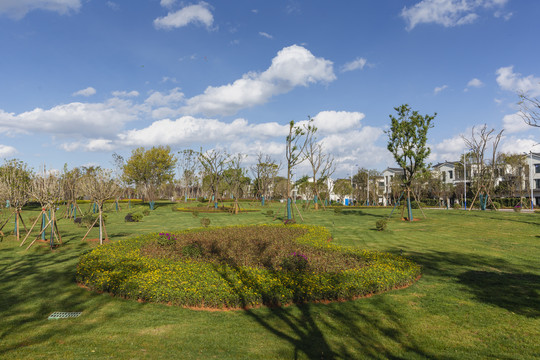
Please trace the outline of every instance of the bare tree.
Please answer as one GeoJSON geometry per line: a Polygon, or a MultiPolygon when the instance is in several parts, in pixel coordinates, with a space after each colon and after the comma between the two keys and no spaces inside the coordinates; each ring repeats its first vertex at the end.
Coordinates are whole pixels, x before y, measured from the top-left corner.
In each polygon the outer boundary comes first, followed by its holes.
{"type": "Polygon", "coordinates": [[[273,160],[270,155],[264,155],[261,151],[257,156],[257,163],[250,168],[253,175],[254,183],[256,190],[256,195],[260,195],[264,206],[265,199],[268,199],[270,194],[270,189],[275,182],[275,179],[281,167],[281,163],[278,164],[277,161],[273,160]]]}
{"type": "Polygon", "coordinates": [[[314,199],[314,209],[318,211],[318,198],[320,198],[320,182],[326,180],[335,171],[334,158],[333,156],[323,151],[323,146],[317,139],[313,131],[307,139],[307,143],[304,149],[304,153],[306,158],[310,164],[312,169],[312,182],[313,192],[315,196],[314,199]]]}
{"type": "Polygon", "coordinates": [[[540,98],[535,98],[528,96],[525,92],[520,92],[518,95],[520,99],[518,103],[520,107],[520,114],[523,119],[528,125],[536,127],[540,127],[540,98]]]}
{"type": "MultiPolygon", "coordinates": [[[[473,199],[473,204],[479,194],[485,196],[491,203],[490,193],[493,192],[496,170],[498,165],[497,160],[497,149],[504,130],[502,130],[495,135],[494,133],[495,129],[488,129],[486,124],[478,128],[474,127],[472,128],[470,137],[462,136],[466,146],[470,148],[473,161],[472,167],[473,169],[473,175],[472,179],[475,190],[475,195],[473,199]],[[491,144],[492,150],[491,159],[489,162],[486,158],[487,147],[491,144]]],[[[480,207],[484,208],[484,204],[480,207]]],[[[473,207],[471,206],[469,210],[473,207]]]]}
{"type": "Polygon", "coordinates": [[[81,182],[81,187],[84,193],[93,201],[97,204],[99,213],[97,218],[88,231],[83,239],[84,240],[97,221],[99,224],[99,239],[100,245],[103,244],[103,234],[105,231],[105,238],[108,238],[103,219],[103,205],[106,200],[115,198],[120,189],[112,175],[111,171],[97,167],[92,171],[87,172],[81,182]]]}
{"type": "Polygon", "coordinates": [[[243,185],[247,178],[245,171],[242,167],[242,162],[246,155],[239,153],[235,156],[231,156],[227,168],[224,172],[223,179],[227,185],[234,199],[233,213],[238,215],[239,209],[238,198],[239,198],[243,185]]]}
{"type": "Polygon", "coordinates": [[[9,206],[14,210],[8,219],[0,228],[0,232],[2,229],[12,216],[15,216],[15,227],[14,231],[18,242],[20,239],[20,223],[22,223],[26,230],[27,230],[21,215],[22,207],[28,202],[32,176],[32,172],[23,161],[13,159],[5,161],[4,165],[0,167],[0,182],[3,186],[0,187],[0,189],[3,193],[2,198],[9,202],[9,206]]]}
{"type": "Polygon", "coordinates": [[[204,152],[203,153],[202,148],[198,154],[198,158],[205,176],[208,180],[210,188],[214,198],[214,207],[217,209],[218,205],[219,185],[222,180],[224,170],[231,159],[230,155],[226,151],[214,149],[204,152]]]}
{"type": "Polygon", "coordinates": [[[184,201],[187,202],[189,197],[194,198],[194,190],[198,183],[198,178],[197,174],[199,169],[200,164],[198,158],[198,154],[196,151],[189,149],[180,152],[181,156],[179,167],[179,172],[182,179],[184,192],[184,201]]]}

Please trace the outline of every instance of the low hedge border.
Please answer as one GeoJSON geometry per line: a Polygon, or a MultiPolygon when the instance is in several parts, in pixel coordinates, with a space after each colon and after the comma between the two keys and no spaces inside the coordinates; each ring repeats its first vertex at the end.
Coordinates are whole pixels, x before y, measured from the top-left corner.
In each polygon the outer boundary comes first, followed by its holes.
{"type": "MultiPolygon", "coordinates": [[[[231,207],[220,207],[216,209],[212,207],[208,208],[209,207],[177,207],[179,208],[174,208],[173,207],[174,211],[183,212],[193,212],[195,211],[201,213],[229,213],[233,212],[234,209],[231,207]]],[[[242,213],[253,212],[257,212],[261,210],[259,209],[239,209],[239,212],[242,213]]]]}
{"type": "MultiPolygon", "coordinates": [[[[284,272],[252,267],[232,267],[226,264],[218,264],[187,259],[176,261],[169,259],[160,259],[141,256],[141,249],[147,242],[156,241],[160,236],[156,233],[123,240],[97,248],[80,257],[77,267],[76,278],[77,282],[95,291],[107,292],[126,298],[192,307],[229,309],[254,307],[262,305],[276,306],[312,301],[325,301],[348,300],[409,285],[420,276],[420,266],[405,258],[381,252],[346,248],[329,243],[330,233],[326,228],[318,226],[294,225],[286,225],[304,228],[309,231],[293,241],[332,251],[337,251],[350,253],[365,259],[366,266],[333,273],[317,273],[309,271],[284,272]]],[[[212,231],[212,229],[193,229],[184,231],[212,231]]],[[[286,226],[284,225],[256,225],[261,227],[268,226],[286,226]]]]}

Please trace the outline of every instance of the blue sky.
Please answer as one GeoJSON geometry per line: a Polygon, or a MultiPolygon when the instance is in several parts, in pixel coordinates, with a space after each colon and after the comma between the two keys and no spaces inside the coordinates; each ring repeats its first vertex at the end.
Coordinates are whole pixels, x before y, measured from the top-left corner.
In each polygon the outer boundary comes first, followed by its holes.
{"type": "Polygon", "coordinates": [[[526,91],[532,96],[540,96],[539,1],[505,0],[307,1],[260,1],[256,0],[189,2],[169,0],[115,1],[79,0],[0,0],[0,158],[19,158],[36,168],[44,164],[49,168],[95,164],[110,167],[114,151],[126,157],[138,146],[169,145],[175,150],[223,148],[232,153],[247,153],[246,165],[256,160],[256,153],[263,152],[281,161],[288,122],[314,118],[319,129],[318,138],[338,162],[337,176],[347,176],[356,166],[380,169],[395,165],[391,155],[386,149],[389,114],[395,113],[393,107],[406,103],[423,114],[438,113],[429,135],[433,163],[456,159],[465,147],[459,134],[469,134],[472,127],[484,124],[506,133],[499,150],[510,152],[527,152],[540,140],[539,129],[525,126],[518,113],[516,91],[526,91]]]}

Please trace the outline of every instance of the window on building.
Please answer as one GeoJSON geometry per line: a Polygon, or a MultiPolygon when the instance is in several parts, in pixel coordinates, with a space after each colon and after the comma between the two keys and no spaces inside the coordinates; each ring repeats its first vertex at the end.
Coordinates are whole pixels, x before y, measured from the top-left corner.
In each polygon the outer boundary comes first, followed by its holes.
{"type": "Polygon", "coordinates": [[[535,164],[535,171],[536,173],[540,173],[540,164],[535,164]]]}
{"type": "Polygon", "coordinates": [[[449,179],[453,179],[453,171],[451,170],[447,173],[449,173],[449,179]]]}
{"type": "Polygon", "coordinates": [[[445,182],[446,180],[446,172],[443,171],[442,174],[442,181],[445,182]]]}
{"type": "Polygon", "coordinates": [[[535,184],[536,182],[535,187],[536,189],[540,189],[540,179],[535,179],[535,184]]]}

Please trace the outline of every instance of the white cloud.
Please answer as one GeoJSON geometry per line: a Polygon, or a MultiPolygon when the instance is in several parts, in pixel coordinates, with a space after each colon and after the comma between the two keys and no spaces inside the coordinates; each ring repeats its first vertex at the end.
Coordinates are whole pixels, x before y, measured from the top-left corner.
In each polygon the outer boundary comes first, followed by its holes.
{"type": "Polygon", "coordinates": [[[134,90],[129,92],[125,91],[113,91],[112,94],[113,96],[118,97],[135,97],[139,96],[139,92],[134,90]]]}
{"type": "Polygon", "coordinates": [[[448,161],[457,161],[463,152],[465,145],[463,138],[459,135],[458,135],[448,139],[445,139],[441,142],[437,144],[433,145],[429,145],[432,151],[430,155],[430,161],[435,161],[439,162],[448,161]]]}
{"type": "Polygon", "coordinates": [[[72,94],[72,96],[83,96],[88,97],[95,94],[96,92],[96,90],[92,87],[87,87],[87,88],[77,91],[72,94]]]}
{"type": "Polygon", "coordinates": [[[508,0],[423,0],[410,7],[404,7],[400,15],[407,21],[407,30],[411,30],[419,24],[426,23],[433,23],[441,25],[445,27],[452,27],[471,23],[475,21],[479,16],[476,12],[483,9],[500,8],[504,6],[508,0]]]}
{"type": "Polygon", "coordinates": [[[117,3],[111,1],[107,1],[106,5],[110,8],[115,11],[119,10],[120,7],[119,6],[117,3]]]}
{"type": "Polygon", "coordinates": [[[531,97],[540,96],[540,78],[531,75],[524,77],[519,73],[513,73],[513,66],[499,68],[496,72],[497,76],[497,82],[501,89],[516,92],[523,92],[528,93],[531,97]]]}
{"type": "Polygon", "coordinates": [[[539,152],[540,146],[534,146],[539,142],[533,138],[518,138],[514,136],[510,137],[504,137],[499,147],[501,152],[515,154],[519,154],[528,153],[532,150],[534,152],[539,152]]]}
{"type": "Polygon", "coordinates": [[[520,112],[503,116],[503,127],[507,133],[512,133],[523,132],[531,129],[531,127],[524,121],[522,116],[520,112]]]}
{"type": "Polygon", "coordinates": [[[174,4],[177,1],[175,0],[161,0],[160,3],[160,5],[167,8],[171,8],[174,4]]]}
{"type": "Polygon", "coordinates": [[[467,83],[467,88],[471,87],[475,87],[478,88],[483,86],[484,85],[482,81],[476,78],[474,78],[467,83]]]}
{"type": "Polygon", "coordinates": [[[337,133],[356,128],[360,127],[360,121],[366,116],[362,113],[358,112],[334,111],[322,111],[317,114],[314,118],[314,124],[317,128],[319,132],[328,134],[337,133]]]}
{"type": "Polygon", "coordinates": [[[273,36],[265,32],[259,32],[259,36],[260,35],[264,37],[269,39],[273,39],[273,36]]]}
{"type": "Polygon", "coordinates": [[[444,86],[437,87],[434,89],[434,93],[435,95],[439,93],[449,87],[446,85],[442,85],[444,86]]]}
{"type": "Polygon", "coordinates": [[[333,70],[332,61],[316,57],[308,50],[298,45],[282,48],[273,59],[270,67],[262,73],[251,72],[243,75],[243,77],[230,84],[217,87],[208,87],[203,94],[188,99],[183,111],[189,114],[196,114],[200,113],[211,116],[218,115],[232,115],[242,109],[265,103],[273,96],[291,91],[296,86],[307,86],[311,83],[332,81],[336,78],[333,70]]]}
{"type": "Polygon", "coordinates": [[[33,10],[44,10],[56,12],[62,15],[70,13],[72,11],[78,11],[81,6],[81,0],[2,0],[0,3],[0,14],[4,13],[14,18],[19,19],[25,16],[29,12],[33,10]]]}
{"type": "Polygon", "coordinates": [[[19,152],[12,146],[4,145],[0,144],[0,157],[3,158],[9,157],[14,155],[19,152]]]}
{"type": "Polygon", "coordinates": [[[179,90],[181,89],[177,87],[170,90],[168,94],[166,94],[156,91],[152,92],[149,97],[144,102],[152,106],[167,106],[173,104],[177,104],[184,100],[184,94],[179,90]]]}
{"type": "Polygon", "coordinates": [[[202,142],[206,143],[219,142],[230,142],[248,139],[267,138],[277,136],[285,137],[288,129],[288,125],[280,125],[276,123],[250,124],[244,119],[236,119],[230,123],[223,122],[215,119],[196,118],[191,116],[183,116],[175,120],[166,119],[156,121],[146,128],[130,130],[123,133],[118,136],[120,144],[131,146],[148,146],[157,144],[162,145],[182,145],[202,142]]]}
{"type": "MultiPolygon", "coordinates": [[[[210,9],[210,5],[205,2],[200,2],[199,4],[187,6],[175,12],[169,12],[165,17],[161,17],[154,20],[154,26],[159,29],[169,29],[183,27],[191,23],[204,25],[208,28],[211,28],[214,19],[210,9]]],[[[166,1],[164,2],[168,3],[170,2],[166,1]]]]}
{"type": "Polygon", "coordinates": [[[6,133],[47,133],[56,136],[64,136],[68,135],[88,138],[100,136],[114,136],[123,129],[124,124],[136,118],[138,110],[131,102],[114,98],[102,103],[83,103],[77,102],[56,106],[47,110],[39,108],[16,115],[12,113],[7,113],[0,110],[0,127],[6,133]]]}
{"type": "Polygon", "coordinates": [[[356,58],[356,59],[348,63],[347,63],[342,67],[341,72],[345,72],[352,71],[358,69],[363,69],[367,63],[367,60],[364,58],[356,58]]]}

